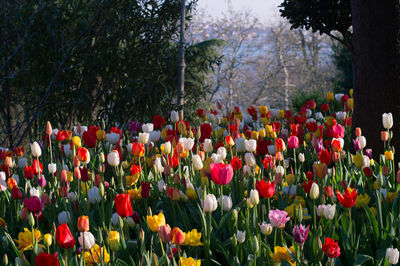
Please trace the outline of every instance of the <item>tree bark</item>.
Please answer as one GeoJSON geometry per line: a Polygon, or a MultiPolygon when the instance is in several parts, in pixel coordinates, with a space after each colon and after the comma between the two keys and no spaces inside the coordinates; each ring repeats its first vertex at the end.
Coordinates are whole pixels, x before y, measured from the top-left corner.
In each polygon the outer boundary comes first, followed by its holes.
{"type": "Polygon", "coordinates": [[[351,0],[352,18],[354,37],[353,66],[354,110],[352,132],[353,136],[355,127],[360,127],[367,140],[367,148],[372,148],[374,158],[378,158],[379,154],[383,153],[383,143],[380,138],[380,132],[384,130],[382,122],[382,114],[391,112],[393,115],[394,124],[392,129],[393,133],[393,138],[392,143],[397,151],[400,151],[400,66],[399,31],[400,27],[399,18],[399,0],[378,1],[374,0],[351,0]]]}

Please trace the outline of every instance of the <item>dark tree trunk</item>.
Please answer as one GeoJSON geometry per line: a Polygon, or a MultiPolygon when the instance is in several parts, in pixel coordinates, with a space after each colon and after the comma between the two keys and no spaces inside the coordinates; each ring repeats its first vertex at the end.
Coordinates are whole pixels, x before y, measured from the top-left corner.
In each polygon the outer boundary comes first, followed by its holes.
{"type": "Polygon", "coordinates": [[[354,108],[352,135],[355,127],[360,127],[367,140],[367,148],[372,148],[374,157],[377,158],[379,154],[383,152],[383,144],[380,138],[380,132],[384,130],[382,122],[382,114],[390,112],[393,114],[394,125],[392,129],[393,133],[393,143],[397,151],[400,151],[400,66],[399,31],[400,27],[399,18],[399,0],[388,0],[384,1],[368,0],[351,0],[352,17],[354,37],[353,66],[354,108]]]}

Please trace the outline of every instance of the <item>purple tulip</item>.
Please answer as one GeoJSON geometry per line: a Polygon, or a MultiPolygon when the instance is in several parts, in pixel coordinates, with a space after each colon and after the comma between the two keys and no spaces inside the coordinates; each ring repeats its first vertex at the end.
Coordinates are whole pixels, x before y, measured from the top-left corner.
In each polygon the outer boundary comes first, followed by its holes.
{"type": "Polygon", "coordinates": [[[38,185],[42,187],[45,187],[47,182],[46,181],[45,177],[43,176],[45,175],[41,175],[41,176],[38,180],[38,185]]]}
{"type": "Polygon", "coordinates": [[[142,127],[139,121],[135,120],[137,121],[129,121],[129,131],[132,133],[136,133],[140,132],[142,127]]]}
{"type": "Polygon", "coordinates": [[[354,140],[353,139],[353,143],[355,151],[357,151],[361,150],[361,147],[359,139],[358,138],[354,140]]]}
{"type": "Polygon", "coordinates": [[[371,159],[372,159],[372,149],[366,149],[365,152],[367,156],[371,159]]]}
{"type": "Polygon", "coordinates": [[[306,227],[300,224],[301,225],[298,225],[294,226],[293,231],[293,237],[295,242],[300,244],[303,245],[307,238],[309,230],[310,225],[306,227]]]}

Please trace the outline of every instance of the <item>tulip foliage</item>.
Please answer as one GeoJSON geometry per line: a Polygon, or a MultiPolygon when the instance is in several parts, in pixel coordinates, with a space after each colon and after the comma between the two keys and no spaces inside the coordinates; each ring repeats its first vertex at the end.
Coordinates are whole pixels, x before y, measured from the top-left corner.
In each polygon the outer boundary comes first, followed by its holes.
{"type": "Polygon", "coordinates": [[[28,148],[0,149],[0,232],[3,236],[1,247],[4,262],[55,265],[113,264],[126,265],[136,264],[173,265],[271,265],[275,263],[306,265],[310,264],[377,265],[397,264],[399,255],[400,211],[400,172],[396,173],[394,150],[391,145],[393,118],[391,114],[384,114],[381,138],[386,152],[379,158],[374,159],[360,128],[356,129],[355,138],[351,140],[352,97],[328,93],[323,107],[317,107],[314,101],[306,102],[298,112],[269,109],[265,106],[248,108],[247,113],[237,107],[225,114],[221,109],[196,112],[203,123],[199,126],[193,126],[187,121],[180,121],[176,112],[172,112],[170,118],[155,116],[152,123],[132,122],[129,131],[124,132],[115,127],[108,128],[76,126],[73,130],[55,129],[48,123],[43,137],[28,148]]]}

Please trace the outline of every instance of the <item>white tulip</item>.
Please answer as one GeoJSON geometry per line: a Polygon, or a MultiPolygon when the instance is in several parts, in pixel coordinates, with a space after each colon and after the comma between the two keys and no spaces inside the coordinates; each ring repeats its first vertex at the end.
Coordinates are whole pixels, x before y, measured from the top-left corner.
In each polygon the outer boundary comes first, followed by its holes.
{"type": "Polygon", "coordinates": [[[386,250],[385,259],[388,258],[389,258],[388,262],[393,265],[397,264],[399,259],[399,250],[396,248],[387,248],[386,250]]]}
{"type": "Polygon", "coordinates": [[[156,173],[162,173],[164,172],[164,168],[161,163],[161,159],[160,157],[156,157],[155,161],[154,162],[154,168],[156,173]]]}
{"type": "Polygon", "coordinates": [[[275,146],[273,145],[269,145],[267,146],[268,152],[270,155],[275,155],[276,153],[275,146]]]}
{"type": "Polygon", "coordinates": [[[143,144],[146,144],[149,140],[149,135],[150,137],[149,133],[139,133],[139,142],[143,144]]]}
{"type": "Polygon", "coordinates": [[[87,126],[74,126],[74,133],[75,135],[80,137],[81,138],[84,132],[88,130],[87,126]]]}
{"type": "Polygon", "coordinates": [[[147,124],[143,124],[142,127],[142,131],[145,133],[149,133],[153,131],[154,127],[155,126],[151,123],[145,123],[147,124]]]}
{"type": "Polygon", "coordinates": [[[67,223],[71,220],[71,216],[69,212],[63,211],[58,214],[58,220],[59,224],[67,223]]]}
{"type": "Polygon", "coordinates": [[[335,215],[336,205],[327,204],[325,207],[323,214],[326,219],[331,220],[333,219],[335,215]]]}
{"type": "Polygon", "coordinates": [[[385,113],[382,115],[383,127],[388,130],[392,128],[393,124],[393,118],[392,113],[385,113]]]}
{"type": "Polygon", "coordinates": [[[319,195],[319,188],[318,184],[314,182],[311,187],[309,197],[310,195],[310,198],[314,200],[318,199],[319,195]]]}
{"type": "Polygon", "coordinates": [[[7,189],[7,185],[5,172],[1,171],[3,172],[0,172],[0,191],[5,191],[7,189]]]}
{"type": "Polygon", "coordinates": [[[218,154],[213,153],[211,156],[211,160],[212,159],[214,163],[218,163],[222,162],[222,157],[218,154]]]}
{"type": "Polygon", "coordinates": [[[216,198],[214,194],[207,194],[205,200],[204,200],[202,205],[204,213],[205,212],[212,212],[216,210],[218,205],[216,198]]]}
{"type": "Polygon", "coordinates": [[[361,149],[365,148],[366,146],[366,138],[364,136],[360,136],[356,138],[360,141],[359,142],[361,149]]]}
{"type": "Polygon", "coordinates": [[[257,190],[252,189],[250,192],[250,202],[252,205],[256,205],[258,204],[260,200],[259,199],[259,194],[257,190]]]}
{"type": "Polygon", "coordinates": [[[298,155],[298,159],[302,164],[305,160],[305,156],[304,153],[299,153],[298,155]]]}
{"type": "Polygon", "coordinates": [[[245,140],[245,147],[247,152],[255,152],[256,150],[257,144],[256,140],[252,139],[248,140],[245,140]]]}
{"type": "Polygon", "coordinates": [[[166,185],[164,180],[162,179],[160,179],[157,184],[157,185],[159,192],[161,192],[165,191],[166,185]]]}
{"type": "Polygon", "coordinates": [[[57,170],[57,165],[55,163],[52,163],[48,164],[48,170],[50,174],[54,174],[57,170]]]}
{"type": "Polygon", "coordinates": [[[71,143],[67,143],[69,144],[63,145],[63,149],[64,153],[66,156],[67,157],[71,157],[73,155],[73,151],[71,143]]]}
{"type": "Polygon", "coordinates": [[[276,167],[276,173],[282,175],[283,177],[284,173],[284,169],[283,166],[280,165],[276,167]]]}
{"type": "Polygon", "coordinates": [[[31,145],[31,152],[34,158],[35,157],[37,158],[40,157],[42,152],[40,147],[38,143],[36,141],[32,144],[31,145]]]}
{"type": "Polygon", "coordinates": [[[222,203],[222,208],[224,211],[228,211],[232,208],[233,204],[232,200],[230,196],[223,195],[221,200],[221,196],[218,201],[218,202],[221,207],[221,201],[222,203]]]}
{"type": "Polygon", "coordinates": [[[246,236],[246,232],[244,231],[242,231],[238,230],[236,234],[237,240],[239,243],[243,243],[245,240],[246,236]]]}
{"type": "Polygon", "coordinates": [[[164,144],[164,151],[167,155],[168,154],[170,153],[172,148],[171,146],[171,142],[169,141],[165,143],[164,144]]]}
{"type": "Polygon", "coordinates": [[[324,118],[323,114],[321,112],[317,112],[315,115],[315,118],[318,120],[323,120],[324,118]]]}
{"type": "Polygon", "coordinates": [[[260,229],[263,235],[267,235],[267,236],[271,234],[273,229],[272,225],[263,221],[262,224],[259,224],[260,229]]]}
{"type": "Polygon", "coordinates": [[[336,112],[336,118],[342,121],[344,121],[346,119],[347,113],[342,111],[338,112],[336,112]]]}
{"type": "Polygon", "coordinates": [[[194,145],[194,139],[190,138],[181,138],[180,137],[179,142],[183,144],[185,150],[188,151],[192,150],[192,149],[194,145]]]}
{"type": "Polygon", "coordinates": [[[78,241],[81,246],[85,250],[90,250],[95,244],[95,240],[94,235],[90,232],[80,232],[80,236],[78,237],[78,241]]]}
{"type": "Polygon", "coordinates": [[[112,223],[115,227],[119,222],[119,217],[118,213],[113,213],[111,220],[112,220],[112,223]]]}
{"type": "Polygon", "coordinates": [[[27,167],[27,162],[26,158],[21,158],[19,159],[18,160],[18,168],[23,169],[25,169],[26,165],[27,167]]]}
{"type": "Polygon", "coordinates": [[[131,153],[133,145],[132,143],[128,143],[126,146],[128,153],[131,153]]]}
{"type": "Polygon", "coordinates": [[[323,217],[324,215],[324,211],[325,213],[326,205],[324,204],[322,204],[316,207],[316,212],[319,217],[323,217]]]}
{"type": "Polygon", "coordinates": [[[153,131],[149,133],[150,135],[150,141],[156,143],[154,142],[158,142],[161,138],[161,132],[159,131],[153,131]]]}
{"type": "Polygon", "coordinates": [[[246,150],[246,146],[245,139],[241,137],[240,137],[236,139],[235,143],[236,147],[236,151],[240,153],[245,152],[246,150]]]}
{"type": "Polygon", "coordinates": [[[226,158],[227,152],[225,148],[226,147],[219,147],[217,150],[217,154],[221,156],[222,160],[224,160],[226,158]]]}
{"type": "Polygon", "coordinates": [[[115,132],[106,134],[106,138],[108,142],[114,145],[117,144],[120,138],[120,135],[117,133],[113,133],[115,132]]]}
{"type": "Polygon", "coordinates": [[[254,167],[256,164],[255,158],[253,154],[254,153],[246,153],[245,155],[245,159],[246,165],[251,166],[249,167],[254,167]]]}
{"type": "Polygon", "coordinates": [[[93,187],[89,189],[88,194],[89,201],[93,204],[97,203],[101,201],[101,197],[99,192],[99,188],[97,186],[93,186],[93,187]]]}
{"type": "Polygon", "coordinates": [[[205,139],[203,145],[204,152],[208,153],[211,152],[212,152],[213,148],[211,139],[205,139]]]}
{"type": "Polygon", "coordinates": [[[115,167],[119,165],[120,163],[120,159],[118,151],[113,151],[109,153],[107,157],[107,161],[109,165],[115,167]]]}
{"type": "Polygon", "coordinates": [[[40,198],[40,190],[37,188],[31,187],[29,193],[30,191],[30,194],[31,198],[32,196],[36,196],[40,198]]]}
{"type": "Polygon", "coordinates": [[[170,116],[171,122],[175,123],[179,121],[179,113],[176,111],[171,111],[171,115],[170,116]]]}
{"type": "Polygon", "coordinates": [[[335,94],[335,97],[336,101],[341,102],[341,100],[344,95],[345,94],[341,93],[339,94],[335,94]]]}
{"type": "Polygon", "coordinates": [[[201,159],[200,155],[196,154],[192,156],[194,157],[193,158],[192,160],[193,166],[195,170],[201,170],[203,167],[203,163],[201,159]]]}

